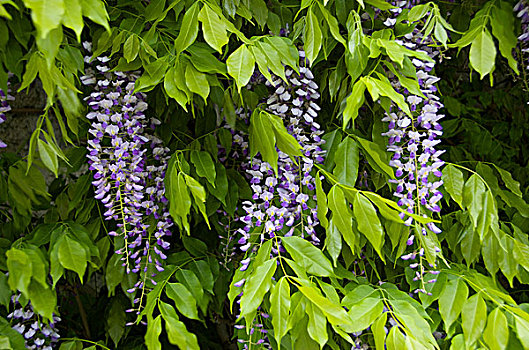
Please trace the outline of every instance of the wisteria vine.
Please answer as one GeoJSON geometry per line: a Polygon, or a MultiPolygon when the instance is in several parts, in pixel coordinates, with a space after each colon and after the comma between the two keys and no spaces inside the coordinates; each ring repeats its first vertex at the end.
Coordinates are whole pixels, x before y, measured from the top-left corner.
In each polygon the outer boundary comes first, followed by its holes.
{"type": "MultiPolygon", "coordinates": [[[[109,232],[109,235],[123,238],[125,244],[115,252],[120,255],[127,273],[141,273],[143,277],[139,279],[128,292],[133,293],[139,288],[142,294],[134,302],[138,304],[137,313],[142,305],[147,279],[153,284],[156,271],[148,267],[154,266],[157,271],[163,271],[162,262],[167,256],[162,252],[170,248],[166,237],[171,235],[170,227],[173,223],[166,206],[164,179],[169,149],[163,146],[162,141],[151,132],[161,122],[155,118],[148,119],[144,113],[148,106],[145,100],[145,94],[134,92],[134,85],[139,73],[112,71],[108,66],[109,58],[105,56],[95,57],[93,67],[87,68],[87,74],[81,78],[83,84],[93,86],[93,91],[85,99],[92,110],[86,116],[92,122],[89,132],[92,137],[88,141],[90,171],[94,171],[95,198],[106,208],[104,214],[106,220],[113,220],[118,230],[109,232]]],[[[85,50],[90,51],[91,47],[90,43],[84,43],[85,50]]],[[[85,60],[88,64],[92,58],[86,55],[85,60]]]]}
{"type": "MultiPolygon", "coordinates": [[[[411,61],[417,71],[417,77],[422,97],[413,94],[402,86],[397,77],[390,73],[390,80],[394,88],[405,97],[411,108],[412,119],[399,108],[394,103],[381,121],[388,122],[388,131],[382,134],[388,138],[387,150],[393,154],[390,165],[396,169],[396,179],[390,181],[396,185],[394,195],[398,200],[398,204],[409,213],[427,217],[426,213],[439,213],[441,209],[439,203],[443,196],[439,189],[443,185],[441,168],[444,164],[440,157],[445,151],[436,150],[436,146],[442,141],[438,138],[442,135],[442,127],[439,122],[445,115],[437,113],[443,106],[437,94],[437,88],[435,84],[440,80],[432,73],[440,53],[438,49],[434,47],[432,38],[423,36],[418,24],[411,33],[406,34],[397,41],[406,48],[425,53],[433,60],[429,62],[415,58],[411,61]]],[[[424,276],[428,273],[435,275],[438,271],[425,269],[422,263],[412,263],[409,267],[417,269],[414,280],[423,282],[421,288],[416,289],[415,292],[429,293],[425,290],[424,276]]],[[[390,10],[394,17],[389,17],[384,23],[388,26],[393,26],[396,21],[391,19],[395,19],[401,12],[403,8],[410,8],[416,5],[403,1],[396,3],[397,8],[390,10]]],[[[436,234],[442,233],[440,228],[430,221],[425,227],[421,227],[421,234],[426,235],[427,229],[436,234]]],[[[405,260],[415,260],[418,254],[422,258],[424,251],[423,247],[400,257],[405,260]]],[[[407,246],[413,246],[415,239],[412,229],[407,242],[407,246]]],[[[410,226],[414,225],[414,220],[410,215],[404,224],[410,226]]],[[[431,279],[425,282],[433,283],[436,279],[431,279]]]]}

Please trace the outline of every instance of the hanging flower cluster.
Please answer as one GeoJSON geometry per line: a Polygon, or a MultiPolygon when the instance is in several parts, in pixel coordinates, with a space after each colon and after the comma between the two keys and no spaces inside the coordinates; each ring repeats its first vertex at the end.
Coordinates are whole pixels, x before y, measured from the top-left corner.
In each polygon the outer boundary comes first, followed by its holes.
{"type": "Polygon", "coordinates": [[[42,323],[38,316],[34,311],[30,301],[24,307],[19,301],[21,294],[11,296],[11,301],[14,308],[13,312],[9,313],[6,317],[11,321],[16,322],[12,328],[14,329],[24,337],[26,349],[51,350],[60,338],[60,336],[55,328],[56,323],[62,320],[57,316],[53,316],[53,322],[46,324],[42,323]]]}
{"type": "MultiPolygon", "coordinates": [[[[302,156],[294,159],[278,149],[278,171],[276,176],[269,164],[258,157],[248,159],[245,170],[253,192],[252,201],[242,202],[246,215],[240,219],[245,225],[239,232],[241,236],[238,242],[242,251],[247,251],[251,246],[249,240],[252,229],[263,226],[261,241],[267,236],[272,238],[279,234],[287,236],[293,235],[295,229],[299,228],[301,237],[308,236],[316,244],[320,242],[313,227],[319,224],[316,206],[314,202],[315,179],[312,171],[315,164],[323,163],[325,151],[320,147],[324,142],[321,138],[322,131],[316,121],[320,108],[315,101],[320,97],[312,72],[302,62],[299,75],[290,69],[286,69],[287,82],[274,75],[271,82],[267,81],[266,85],[273,91],[266,101],[266,110],[282,118],[288,131],[299,143],[302,149],[302,156]]],[[[249,265],[249,261],[243,261],[243,270],[249,265]]],[[[304,52],[300,51],[300,57],[304,59],[304,52]]],[[[277,254],[277,248],[273,248],[273,252],[277,254]]]]}
{"type": "MultiPolygon", "coordinates": [[[[6,120],[6,113],[10,111],[11,109],[9,102],[10,100],[14,100],[13,96],[9,95],[10,90],[9,89],[9,81],[8,83],[8,88],[7,92],[4,92],[1,88],[0,91],[0,124],[4,123],[6,120]]],[[[8,146],[1,140],[0,141],[0,148],[4,148],[8,146]]]]}
{"type": "MultiPolygon", "coordinates": [[[[143,272],[145,277],[139,280],[128,292],[132,293],[138,288],[143,290],[149,266],[153,263],[157,271],[163,271],[162,262],[167,256],[162,252],[170,247],[165,238],[171,235],[170,228],[173,224],[166,206],[164,180],[169,149],[163,146],[161,140],[152,134],[153,128],[161,122],[154,118],[148,119],[144,113],[148,106],[145,100],[145,94],[134,92],[134,85],[139,73],[112,72],[107,65],[110,59],[105,56],[94,58],[94,67],[87,68],[87,74],[81,78],[83,84],[93,86],[93,92],[85,99],[91,110],[86,116],[91,122],[88,144],[90,170],[94,171],[95,196],[106,208],[104,215],[106,220],[116,221],[117,230],[108,234],[115,236],[121,236],[126,244],[115,253],[122,255],[123,265],[128,273],[143,272]]],[[[90,52],[90,44],[85,42],[84,47],[90,52]]],[[[90,57],[86,56],[85,61],[90,63],[90,57]]],[[[151,278],[156,273],[149,271],[151,278]]]]}
{"type": "MultiPolygon", "coordinates": [[[[440,80],[432,72],[436,62],[427,62],[414,58],[412,62],[416,69],[419,86],[423,96],[414,95],[401,86],[397,78],[393,76],[391,80],[393,87],[404,96],[411,107],[412,119],[394,104],[382,120],[389,123],[387,132],[382,134],[389,138],[387,150],[393,153],[390,165],[396,169],[396,179],[391,181],[397,185],[394,195],[398,200],[398,204],[410,213],[425,216],[429,212],[438,213],[441,209],[439,205],[442,195],[439,189],[443,182],[441,168],[445,163],[440,158],[444,151],[435,149],[440,142],[439,138],[442,134],[442,127],[439,122],[445,115],[437,113],[443,106],[439,99],[435,83],[440,80]]],[[[412,32],[405,35],[397,42],[409,49],[427,53],[434,61],[440,52],[434,47],[429,45],[433,43],[431,38],[423,36],[420,29],[416,27],[412,32]]],[[[421,265],[416,278],[421,279],[428,272],[436,274],[436,271],[426,271],[421,264],[411,264],[412,268],[421,265]]],[[[422,257],[425,251],[421,250],[402,256],[402,260],[415,259],[417,255],[422,257]]],[[[438,235],[441,231],[434,223],[428,223],[427,228],[438,235]]],[[[391,10],[395,18],[403,9],[399,7],[391,10]]],[[[410,235],[407,244],[411,246],[414,242],[414,235],[410,235]]],[[[413,218],[409,217],[405,222],[409,227],[413,222],[413,218]]],[[[406,7],[409,3],[402,1],[395,5],[406,7]]],[[[389,26],[394,25],[394,20],[384,23],[389,26]]],[[[427,235],[426,227],[422,227],[422,234],[427,235]]],[[[426,292],[423,287],[414,292],[426,292]]]]}

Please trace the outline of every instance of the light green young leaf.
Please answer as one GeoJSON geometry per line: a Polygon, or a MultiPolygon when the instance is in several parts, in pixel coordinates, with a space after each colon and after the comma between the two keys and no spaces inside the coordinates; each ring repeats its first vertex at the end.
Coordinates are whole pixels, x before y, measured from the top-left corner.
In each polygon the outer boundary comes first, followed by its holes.
{"type": "Polygon", "coordinates": [[[363,299],[357,304],[352,305],[348,312],[350,316],[354,326],[350,331],[354,332],[358,332],[363,330],[372,325],[375,320],[383,313],[384,306],[381,300],[377,298],[368,297],[363,299]]]}
{"type": "Polygon", "coordinates": [[[168,297],[172,299],[175,303],[176,308],[186,317],[193,319],[199,320],[197,309],[196,300],[194,297],[184,285],[180,283],[168,283],[165,290],[168,297]]]}
{"type": "Polygon", "coordinates": [[[378,144],[368,140],[359,137],[355,137],[355,138],[365,152],[365,154],[373,167],[377,166],[379,168],[386,174],[391,178],[394,178],[393,168],[389,166],[386,158],[387,154],[378,144]]]}
{"type": "Polygon", "coordinates": [[[483,209],[483,205],[484,199],[486,195],[486,190],[485,185],[478,175],[474,174],[466,181],[464,186],[463,197],[463,204],[465,208],[469,211],[472,221],[474,228],[477,228],[479,220],[480,215],[483,209]]]}
{"type": "Polygon", "coordinates": [[[320,21],[313,11],[311,6],[308,11],[305,21],[304,42],[305,42],[304,46],[306,57],[310,65],[312,65],[317,57],[321,48],[323,37],[320,25],[320,21]]]}
{"type": "Polygon", "coordinates": [[[492,38],[488,30],[484,29],[476,36],[472,42],[469,55],[470,64],[480,75],[480,79],[483,79],[484,76],[492,72],[495,64],[496,52],[496,48],[492,38]]]}
{"type": "Polygon", "coordinates": [[[449,164],[443,168],[443,185],[446,190],[458,205],[462,208],[463,206],[463,194],[464,180],[463,173],[459,169],[449,164]]]}
{"type": "Polygon", "coordinates": [[[136,34],[131,34],[127,39],[124,44],[123,49],[123,56],[129,63],[133,61],[137,56],[139,52],[140,44],[138,37],[136,34]]]}
{"type": "Polygon", "coordinates": [[[438,301],[439,305],[439,311],[444,322],[446,332],[449,332],[450,327],[452,324],[458,317],[468,296],[468,288],[465,282],[460,277],[449,281],[441,293],[438,301]]]}
{"type": "Polygon", "coordinates": [[[37,142],[39,152],[41,160],[48,169],[53,172],[56,177],[58,176],[58,160],[57,155],[52,147],[41,139],[38,139],[37,142]]]}
{"type": "Polygon", "coordinates": [[[263,160],[270,164],[275,173],[277,173],[277,165],[278,155],[275,148],[276,139],[275,134],[270,132],[272,125],[267,117],[255,110],[251,117],[249,130],[250,152],[251,157],[255,156],[260,151],[263,160]]]}
{"type": "Polygon", "coordinates": [[[13,290],[18,290],[27,295],[32,273],[32,264],[29,256],[22,250],[16,248],[12,248],[6,252],[8,273],[9,271],[8,281],[9,287],[13,290]]]}
{"type": "Polygon", "coordinates": [[[288,322],[288,317],[289,315],[291,302],[290,297],[290,290],[289,283],[286,277],[284,276],[272,287],[270,297],[270,311],[272,318],[272,324],[274,331],[274,337],[277,344],[281,345],[281,339],[285,336],[289,329],[288,322]]]}
{"type": "Polygon", "coordinates": [[[186,107],[188,101],[187,96],[185,92],[179,89],[176,83],[176,74],[178,74],[175,68],[171,66],[166,73],[164,79],[164,88],[168,96],[174,98],[187,113],[187,105],[186,107]]]}
{"type": "Polygon", "coordinates": [[[216,13],[206,4],[202,8],[198,16],[198,20],[202,22],[203,35],[205,40],[212,48],[216,50],[220,53],[222,53],[222,47],[228,43],[227,29],[226,25],[216,13]]]}
{"type": "Polygon", "coordinates": [[[48,286],[44,286],[34,280],[32,280],[29,285],[28,292],[28,297],[31,301],[33,309],[39,314],[49,320],[53,320],[53,315],[57,302],[57,297],[55,292],[48,286]]]}
{"type": "Polygon", "coordinates": [[[323,189],[322,184],[320,177],[320,173],[317,174],[315,181],[316,186],[317,204],[317,212],[318,218],[322,226],[327,229],[329,222],[326,216],[328,211],[327,197],[323,189]]]}
{"type": "Polygon", "coordinates": [[[62,23],[67,27],[72,29],[76,34],[78,42],[80,42],[82,32],[84,25],[82,13],[81,0],[64,0],[64,5],[65,11],[62,19],[62,23]]]}
{"type": "Polygon", "coordinates": [[[483,338],[485,342],[491,350],[502,350],[506,349],[509,341],[509,329],[508,325],[507,318],[499,306],[488,315],[487,325],[484,331],[483,338]]]}
{"type": "Polygon", "coordinates": [[[514,25],[515,17],[511,5],[507,2],[503,1],[492,8],[491,24],[492,28],[492,33],[498,41],[500,52],[508,61],[509,65],[514,72],[519,73],[517,65],[517,62],[513,56],[513,51],[518,42],[515,32],[514,25]]]}
{"type": "Polygon", "coordinates": [[[210,226],[208,216],[206,213],[205,203],[206,201],[206,193],[204,187],[196,180],[189,175],[185,174],[186,183],[192,194],[194,199],[195,204],[199,209],[209,228],[210,226]]]}
{"type": "Polygon", "coordinates": [[[462,318],[462,327],[467,347],[471,348],[483,333],[483,331],[487,318],[487,310],[485,302],[479,292],[465,301],[461,312],[462,318]]]}
{"type": "Polygon", "coordinates": [[[197,151],[195,150],[191,152],[191,161],[195,166],[197,174],[202,177],[206,178],[211,185],[215,188],[215,182],[216,176],[215,165],[209,153],[204,151],[197,151]]]}
{"type": "Polygon", "coordinates": [[[343,308],[339,305],[334,303],[328,299],[323,296],[319,290],[312,286],[300,285],[302,286],[298,286],[299,291],[308,299],[312,302],[314,306],[319,308],[327,318],[329,322],[333,325],[337,326],[341,326],[347,330],[353,327],[352,321],[350,317],[343,308]]]}
{"type": "Polygon", "coordinates": [[[518,338],[522,344],[524,348],[529,348],[529,321],[519,316],[515,316],[515,323],[516,333],[518,338]]]}
{"type": "Polygon", "coordinates": [[[358,225],[358,230],[367,237],[367,238],[379,255],[383,262],[385,258],[381,251],[384,241],[385,234],[375,209],[370,201],[362,194],[358,193],[354,198],[353,207],[353,212],[358,225]]]}
{"type": "Polygon", "coordinates": [[[346,106],[343,112],[343,128],[346,129],[350,121],[354,122],[358,115],[358,111],[365,101],[365,92],[366,86],[363,80],[358,80],[353,86],[351,94],[347,97],[346,102],[346,106]]]}
{"type": "Polygon", "coordinates": [[[59,261],[64,268],[71,270],[75,272],[79,275],[81,282],[83,282],[83,276],[85,272],[87,266],[87,262],[89,254],[85,246],[81,245],[78,241],[72,238],[68,235],[65,235],[64,238],[57,244],[60,244],[58,248],[58,255],[59,261]]]}
{"type": "Polygon", "coordinates": [[[311,303],[306,303],[306,311],[309,320],[307,326],[307,331],[310,337],[320,345],[321,350],[328,341],[327,326],[327,321],[325,316],[321,310],[318,307],[311,303]]]}
{"type": "Polygon", "coordinates": [[[265,111],[261,111],[262,116],[268,118],[270,125],[272,125],[273,129],[276,139],[277,147],[282,151],[292,157],[302,155],[302,149],[298,141],[288,132],[283,123],[283,120],[279,116],[269,113],[265,111]]]}
{"type": "Polygon", "coordinates": [[[334,223],[332,218],[328,223],[326,231],[325,247],[330,256],[333,261],[333,264],[336,268],[337,264],[337,260],[341,252],[342,248],[342,237],[338,229],[334,223]]]}
{"type": "Polygon", "coordinates": [[[387,320],[387,313],[382,313],[384,314],[380,315],[371,328],[372,329],[375,342],[375,346],[376,350],[385,350],[384,346],[386,337],[385,328],[385,327],[387,320]]]}
{"type": "Polygon", "coordinates": [[[351,249],[352,253],[356,250],[357,239],[352,229],[352,213],[348,205],[343,192],[337,184],[330,189],[328,196],[328,200],[329,208],[333,214],[332,220],[342,235],[344,239],[351,249]]]}
{"type": "Polygon", "coordinates": [[[162,315],[158,315],[154,320],[150,319],[147,325],[147,330],[145,336],[145,344],[148,350],[161,350],[162,348],[159,338],[162,330],[162,326],[161,322],[162,318],[162,315]]]}
{"type": "Polygon", "coordinates": [[[245,44],[243,44],[229,56],[227,60],[227,65],[228,73],[235,79],[239,93],[240,93],[242,87],[246,86],[250,79],[254,71],[255,65],[255,59],[252,53],[245,44]]]}
{"type": "Polygon", "coordinates": [[[346,137],[339,145],[335,155],[335,160],[336,166],[333,173],[338,179],[339,183],[354,187],[356,183],[358,173],[359,161],[359,148],[357,143],[350,137],[346,137]]]}
{"type": "Polygon", "coordinates": [[[60,26],[65,10],[64,0],[25,0],[24,3],[27,8],[31,9],[31,16],[34,24],[38,31],[40,39],[44,39],[50,31],[60,26]]]}
{"type": "Polygon", "coordinates": [[[101,0],[82,0],[83,15],[91,20],[96,23],[102,26],[110,33],[110,28],[108,22],[109,18],[104,2],[101,0]]]}
{"type": "Polygon", "coordinates": [[[292,256],[293,260],[305,268],[306,272],[319,276],[332,276],[333,272],[332,265],[322,252],[322,251],[307,241],[299,237],[293,236],[288,237],[283,237],[282,242],[288,253],[292,256]]]}
{"type": "Polygon", "coordinates": [[[210,87],[207,79],[206,74],[202,73],[197,70],[191,64],[187,64],[185,71],[185,80],[186,84],[190,91],[199,95],[206,101],[210,91],[210,87]]]}
{"type": "Polygon", "coordinates": [[[189,332],[186,328],[183,322],[180,321],[177,315],[175,310],[172,305],[159,301],[158,303],[161,314],[165,322],[165,328],[167,333],[168,339],[171,344],[176,345],[181,349],[197,350],[201,349],[198,344],[197,338],[195,334],[189,332]]]}
{"type": "Polygon", "coordinates": [[[254,313],[261,304],[265,294],[267,293],[271,286],[272,278],[277,267],[277,261],[275,258],[266,261],[255,268],[255,269],[245,283],[242,296],[240,302],[241,317],[245,317],[254,313]]]}

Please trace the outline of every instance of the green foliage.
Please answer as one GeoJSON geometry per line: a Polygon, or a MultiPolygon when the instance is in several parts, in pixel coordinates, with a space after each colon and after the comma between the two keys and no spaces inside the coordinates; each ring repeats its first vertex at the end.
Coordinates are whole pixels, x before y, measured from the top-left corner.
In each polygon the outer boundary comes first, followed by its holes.
{"type": "MultiPolygon", "coordinates": [[[[375,349],[529,349],[529,237],[527,120],[527,73],[517,41],[521,27],[510,2],[503,0],[423,3],[401,13],[392,30],[381,21],[394,6],[383,0],[315,0],[296,2],[249,0],[197,1],[0,0],[0,89],[7,91],[8,71],[12,94],[42,87],[47,99],[28,141],[27,153],[0,151],[0,305],[0,348],[23,348],[24,341],[6,318],[12,310],[11,296],[19,292],[45,323],[55,315],[63,317],[61,348],[144,348],[219,349],[237,345],[236,338],[257,341],[257,323],[267,330],[272,349],[350,349],[357,339],[375,349]],[[148,95],[147,117],[156,116],[163,124],[155,132],[172,153],[165,175],[165,192],[174,226],[164,270],[130,294],[139,277],[128,273],[116,251],[127,246],[122,238],[107,235],[114,225],[102,218],[103,206],[93,198],[92,175],[86,168],[87,109],[81,100],[87,95],[80,82],[89,61],[106,54],[117,71],[140,71],[135,89],[148,95]],[[278,174],[278,149],[300,163],[302,148],[280,118],[265,107],[268,93],[262,86],[248,89],[256,75],[287,81],[287,70],[300,73],[300,48],[321,89],[319,123],[325,131],[326,162],[317,165],[315,197],[308,200],[317,206],[319,247],[300,237],[303,227],[294,227],[291,235],[266,239],[261,227],[251,230],[248,251],[237,250],[239,222],[234,220],[253,192],[233,154],[238,151],[232,134],[224,125],[249,135],[249,157],[259,155],[278,174]],[[431,61],[426,52],[405,48],[399,41],[417,25],[442,49],[435,69],[445,114],[443,143],[444,159],[441,213],[429,217],[408,213],[391,199],[396,188],[381,117],[392,106],[413,117],[413,107],[398,91],[402,88],[422,97],[413,60],[431,61]],[[420,268],[431,269],[424,275],[435,282],[424,285],[403,258],[410,230],[424,251],[420,268]],[[92,57],[86,57],[80,41],[93,42],[92,57]],[[420,230],[433,222],[444,231],[440,234],[420,230]],[[490,86],[479,81],[489,74],[490,86]],[[288,24],[289,35],[278,35],[288,24]],[[421,287],[429,294],[411,293],[421,287]],[[239,116],[248,113],[248,125],[239,116]],[[411,217],[415,226],[404,226],[411,217]],[[243,270],[240,260],[250,261],[243,270]]],[[[158,222],[148,222],[152,233],[158,222]]]]}

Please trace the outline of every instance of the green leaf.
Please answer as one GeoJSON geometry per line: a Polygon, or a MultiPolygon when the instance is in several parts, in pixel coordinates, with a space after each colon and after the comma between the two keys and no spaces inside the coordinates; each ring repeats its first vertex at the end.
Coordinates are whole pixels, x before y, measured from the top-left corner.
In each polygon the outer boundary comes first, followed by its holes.
{"type": "Polygon", "coordinates": [[[308,11],[305,21],[304,42],[304,46],[306,57],[310,65],[313,64],[318,55],[322,45],[323,37],[318,17],[314,13],[311,6],[308,11]]]}
{"type": "Polygon", "coordinates": [[[441,293],[438,301],[439,307],[439,311],[444,322],[446,332],[449,332],[450,327],[452,324],[458,317],[468,296],[468,288],[465,282],[460,277],[449,281],[441,293]]]}
{"type": "Polygon", "coordinates": [[[350,328],[354,326],[349,316],[343,308],[339,305],[334,303],[328,299],[322,296],[321,292],[314,287],[302,285],[298,287],[299,291],[317,307],[320,309],[327,318],[330,323],[336,326],[341,326],[348,330],[350,328]]]}
{"type": "Polygon", "coordinates": [[[188,188],[190,189],[193,196],[195,205],[199,208],[199,210],[207,224],[209,228],[210,226],[208,216],[206,213],[205,203],[206,201],[206,193],[204,187],[196,180],[190,176],[184,173],[185,180],[188,188]]]}
{"type": "Polygon", "coordinates": [[[310,337],[314,340],[320,345],[321,350],[327,342],[328,338],[327,329],[327,321],[325,316],[321,310],[316,306],[311,303],[307,303],[306,307],[306,311],[309,320],[307,326],[307,331],[310,337]]]}
{"type": "Polygon", "coordinates": [[[102,26],[110,33],[110,28],[108,22],[109,18],[104,2],[101,0],[82,0],[83,15],[87,17],[94,22],[102,26]]]}
{"type": "Polygon", "coordinates": [[[279,347],[281,343],[281,339],[285,336],[289,329],[288,322],[288,318],[291,304],[290,297],[290,290],[289,283],[286,277],[284,276],[272,287],[270,297],[270,311],[272,318],[272,324],[274,331],[274,338],[279,347]]]}
{"type": "Polygon", "coordinates": [[[326,7],[319,2],[318,3],[319,7],[329,27],[332,36],[339,42],[343,45],[346,46],[347,44],[343,37],[340,33],[338,22],[338,20],[325,8],[326,7]]]}
{"type": "Polygon", "coordinates": [[[29,286],[28,291],[28,296],[31,301],[34,310],[47,319],[52,320],[55,309],[57,302],[57,298],[56,293],[49,288],[49,286],[44,287],[43,285],[32,280],[29,286]]]}
{"type": "Polygon", "coordinates": [[[329,192],[328,197],[329,208],[333,214],[332,220],[340,232],[353,253],[356,249],[357,239],[352,229],[352,213],[346,200],[343,191],[338,185],[334,185],[329,192]]]}
{"type": "Polygon", "coordinates": [[[383,75],[377,73],[379,79],[374,78],[370,77],[365,78],[364,81],[371,95],[374,100],[378,100],[379,95],[389,97],[400,108],[409,116],[411,116],[411,112],[408,105],[405,100],[403,96],[396,91],[395,90],[387,78],[383,75]]]}
{"type": "Polygon", "coordinates": [[[484,29],[476,36],[472,42],[469,54],[469,58],[471,66],[474,69],[480,74],[480,79],[483,79],[484,76],[492,72],[495,64],[496,52],[496,48],[492,38],[488,30],[484,29]]]}
{"type": "Polygon", "coordinates": [[[462,318],[462,326],[466,344],[468,348],[472,347],[482,334],[487,318],[487,310],[485,302],[479,293],[466,300],[463,306],[461,314],[462,318]]]}
{"type": "Polygon", "coordinates": [[[287,251],[297,263],[304,267],[306,272],[319,276],[333,276],[333,271],[332,266],[329,260],[324,255],[322,251],[304,239],[294,236],[282,237],[282,243],[285,247],[287,251]]]}
{"type": "Polygon", "coordinates": [[[518,181],[514,180],[511,174],[507,171],[494,164],[495,168],[499,172],[503,182],[508,189],[517,196],[521,198],[522,198],[522,193],[520,190],[520,184],[518,181]]]}
{"type": "Polygon", "coordinates": [[[329,222],[326,216],[327,212],[328,212],[327,197],[323,189],[320,177],[320,173],[317,174],[315,181],[316,186],[317,204],[317,215],[320,222],[323,227],[327,229],[329,224],[329,222]]]}
{"type": "Polygon", "coordinates": [[[262,111],[261,113],[263,117],[268,119],[270,125],[272,125],[276,140],[277,146],[280,150],[292,157],[297,156],[302,156],[302,148],[298,141],[289,133],[283,123],[283,120],[277,115],[262,111]]]}
{"type": "Polygon", "coordinates": [[[393,169],[388,165],[390,161],[387,161],[387,153],[377,144],[373,142],[359,137],[354,137],[358,142],[364,151],[370,162],[370,165],[379,167],[381,171],[388,175],[390,178],[394,178],[393,169]]]}
{"type": "MultiPolygon", "coordinates": [[[[190,64],[187,64],[185,71],[185,80],[186,84],[190,91],[199,95],[206,101],[210,91],[210,87],[207,78],[206,74],[202,73],[197,70],[190,64]]],[[[208,6],[204,6],[205,9],[208,6]]]]}
{"type": "Polygon", "coordinates": [[[54,173],[55,176],[58,177],[58,160],[57,155],[52,147],[41,139],[38,139],[37,142],[39,153],[42,161],[47,168],[54,173]]]}
{"type": "Polygon", "coordinates": [[[197,37],[199,28],[198,27],[198,16],[200,8],[199,7],[200,2],[195,2],[185,13],[183,17],[182,22],[181,28],[177,38],[175,40],[175,50],[177,55],[186,49],[192,44],[194,43],[197,37]]]}
{"type": "Polygon", "coordinates": [[[337,178],[340,183],[353,187],[355,187],[358,173],[359,161],[359,148],[357,143],[350,137],[346,137],[339,145],[335,155],[335,160],[336,166],[333,173],[337,178]]]}
{"type": "Polygon", "coordinates": [[[18,290],[27,295],[32,273],[32,264],[29,256],[22,250],[14,248],[12,248],[6,252],[7,263],[8,273],[9,271],[8,281],[9,287],[14,291],[18,290]]]}
{"type": "Polygon", "coordinates": [[[372,325],[373,322],[382,314],[384,307],[382,301],[378,298],[365,298],[357,304],[355,304],[349,309],[348,313],[351,318],[352,322],[354,326],[348,331],[351,332],[358,332],[363,330],[372,325]]]}
{"type": "Polygon", "coordinates": [[[137,57],[139,52],[140,44],[138,37],[136,34],[131,34],[127,39],[124,44],[123,48],[124,54],[123,52],[123,56],[129,63],[131,62],[137,57]]]}
{"type": "Polygon", "coordinates": [[[216,50],[220,53],[222,53],[222,47],[228,43],[228,37],[226,31],[227,28],[225,23],[221,19],[208,5],[204,5],[197,18],[202,22],[203,35],[205,40],[212,48],[216,50]]]}
{"type": "Polygon", "coordinates": [[[121,257],[117,254],[113,254],[108,261],[105,274],[105,280],[108,291],[109,296],[113,295],[116,287],[122,282],[125,272],[125,268],[122,264],[120,259],[121,257]]]}
{"type": "Polygon", "coordinates": [[[385,327],[387,320],[387,313],[383,313],[373,324],[371,328],[373,332],[373,336],[375,341],[375,346],[376,350],[385,350],[384,346],[386,337],[385,328],[385,327]]]}
{"type": "Polygon", "coordinates": [[[343,112],[343,129],[347,128],[349,121],[352,121],[354,126],[354,122],[358,115],[358,111],[365,101],[365,92],[366,86],[363,80],[358,80],[353,86],[351,94],[347,97],[346,102],[346,106],[343,112]]]}
{"type": "Polygon", "coordinates": [[[38,31],[40,39],[45,39],[50,31],[60,26],[65,10],[65,5],[63,0],[25,0],[24,5],[31,10],[31,16],[33,21],[38,31]]]}
{"type": "Polygon", "coordinates": [[[353,208],[353,212],[358,225],[358,230],[366,236],[377,252],[383,261],[385,261],[384,255],[381,252],[384,241],[384,232],[376,211],[371,202],[363,194],[359,193],[354,197],[353,208]]]}
{"type": "Polygon", "coordinates": [[[164,88],[168,96],[175,99],[183,109],[187,112],[186,103],[187,105],[188,99],[186,93],[178,88],[176,81],[177,70],[173,67],[170,67],[166,73],[164,79],[164,88]]]}
{"type": "Polygon", "coordinates": [[[328,224],[326,232],[325,247],[332,259],[335,267],[337,266],[337,260],[341,252],[342,248],[342,237],[337,227],[334,223],[333,219],[331,219],[328,224]]]}
{"type": "Polygon", "coordinates": [[[502,350],[506,349],[509,341],[509,329],[507,319],[499,306],[488,315],[487,325],[483,334],[484,341],[488,345],[490,350],[502,350]]]}
{"type": "Polygon", "coordinates": [[[82,0],[64,0],[64,8],[67,9],[64,13],[62,20],[62,22],[66,27],[71,28],[75,33],[79,43],[81,39],[81,35],[84,25],[82,13],[82,8],[81,6],[82,0]]]}
{"type": "Polygon", "coordinates": [[[171,305],[160,301],[158,303],[160,311],[165,322],[165,327],[168,337],[170,343],[177,346],[181,349],[196,349],[196,350],[200,349],[197,339],[196,335],[189,332],[186,328],[184,323],[179,320],[175,310],[171,305]]]}
{"type": "Polygon", "coordinates": [[[250,156],[253,157],[260,151],[263,160],[270,164],[273,170],[277,173],[277,165],[278,155],[275,148],[275,133],[271,133],[270,130],[272,127],[268,118],[264,115],[254,110],[251,117],[249,131],[250,151],[250,156]]]}
{"type": "Polygon", "coordinates": [[[501,1],[497,6],[492,7],[491,25],[492,27],[492,33],[498,41],[500,52],[508,61],[510,67],[518,74],[517,62],[513,56],[513,51],[518,42],[517,38],[515,34],[515,29],[514,25],[515,17],[513,13],[512,8],[509,3],[501,1]]]}
{"type": "Polygon", "coordinates": [[[467,180],[464,187],[463,198],[463,204],[469,212],[475,229],[478,225],[479,216],[483,209],[483,202],[486,195],[485,190],[486,192],[485,186],[483,182],[478,175],[474,174],[467,180]]]}
{"type": "Polygon", "coordinates": [[[464,180],[463,173],[458,169],[452,165],[448,164],[443,170],[443,183],[444,187],[457,204],[461,207],[463,207],[463,194],[464,180]]]}
{"type": "Polygon", "coordinates": [[[117,348],[119,342],[125,333],[126,315],[121,304],[117,299],[113,299],[106,322],[106,330],[108,334],[114,343],[115,347],[117,348]]]}
{"type": "Polygon", "coordinates": [[[146,21],[150,21],[157,20],[162,14],[166,4],[166,0],[152,0],[148,5],[145,10],[145,19],[146,21]]]}
{"type": "Polygon", "coordinates": [[[246,86],[250,79],[254,71],[255,65],[255,60],[254,56],[250,51],[245,44],[243,44],[229,56],[226,62],[229,75],[230,75],[235,79],[239,93],[240,93],[242,87],[246,86]]]}
{"type": "Polygon", "coordinates": [[[210,184],[215,188],[215,182],[216,176],[215,165],[209,153],[204,151],[195,151],[197,150],[191,152],[191,161],[195,166],[198,175],[207,179],[210,184]]]}
{"type": "Polygon", "coordinates": [[[153,320],[149,320],[147,324],[147,330],[145,334],[145,344],[148,350],[161,350],[162,348],[159,338],[162,330],[161,319],[162,321],[161,315],[159,315],[153,320]]]}
{"type": "Polygon", "coordinates": [[[515,316],[515,320],[516,332],[518,338],[522,344],[524,348],[524,349],[529,348],[529,321],[521,317],[517,316],[515,316]]]}
{"type": "MultiPolygon", "coordinates": [[[[241,317],[246,317],[253,314],[261,304],[265,294],[267,293],[271,286],[272,279],[277,267],[277,260],[275,258],[266,261],[262,264],[256,267],[245,283],[243,290],[243,294],[240,300],[240,311],[241,317]]],[[[246,320],[247,324],[253,320],[246,320]]]]}
{"type": "Polygon", "coordinates": [[[196,299],[194,297],[184,285],[180,283],[168,283],[165,290],[168,297],[172,299],[175,303],[176,308],[185,316],[189,318],[199,320],[196,303],[196,299]]]}
{"type": "Polygon", "coordinates": [[[76,272],[79,276],[82,283],[83,277],[87,266],[87,260],[88,252],[85,247],[77,241],[73,239],[68,235],[65,235],[63,239],[56,244],[59,244],[58,249],[58,258],[61,265],[65,268],[76,272]]]}
{"type": "Polygon", "coordinates": [[[460,242],[461,252],[467,263],[467,266],[469,266],[479,257],[481,244],[479,234],[470,226],[465,227],[465,228],[461,233],[460,238],[460,242]]]}

